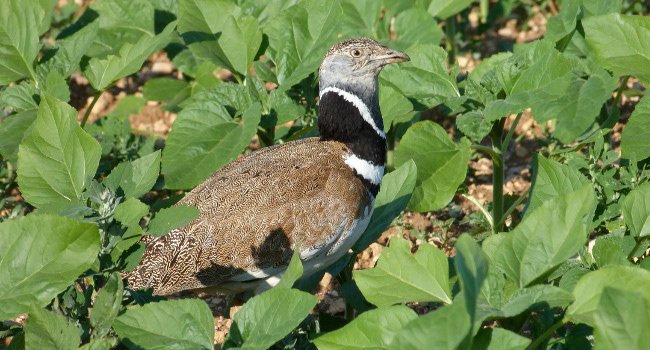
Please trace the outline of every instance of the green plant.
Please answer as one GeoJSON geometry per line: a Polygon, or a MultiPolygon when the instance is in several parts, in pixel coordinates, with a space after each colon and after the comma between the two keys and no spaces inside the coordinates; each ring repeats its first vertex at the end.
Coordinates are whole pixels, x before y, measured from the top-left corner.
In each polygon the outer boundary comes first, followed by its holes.
{"type": "Polygon", "coordinates": [[[650,99],[641,98],[623,129],[620,151],[613,136],[623,113],[623,96],[642,96],[643,89],[626,87],[631,78],[646,86],[650,81],[649,61],[650,19],[627,14],[648,11],[637,1],[561,1],[559,15],[549,18],[545,37],[487,57],[469,75],[461,76],[455,59],[472,43],[462,37],[469,28],[465,15],[478,8],[482,31],[495,26],[522,7],[527,14],[533,5],[558,6],[552,1],[523,2],[453,1],[321,1],[97,0],[88,5],[66,5],[55,10],[51,0],[28,1],[8,0],[0,9],[0,201],[0,319],[9,320],[27,312],[26,323],[4,322],[0,328],[0,338],[11,337],[10,348],[212,348],[214,322],[208,306],[199,299],[167,299],[125,287],[119,274],[136,266],[143,252],[142,234],[161,235],[196,218],[195,207],[171,207],[181,195],[246,150],[253,137],[266,146],[316,134],[317,67],[326,49],[341,36],[370,36],[408,52],[412,61],[399,67],[387,67],[380,77],[380,102],[389,142],[389,162],[370,225],[350,253],[328,270],[338,278],[347,303],[345,319],[323,332],[326,316],[309,314],[318,300],[308,293],[320,277],[299,280],[303,269],[295,255],[279,286],[248,300],[237,314],[223,348],[444,348],[448,349],[523,348],[641,348],[650,317],[650,274],[645,252],[650,245],[650,189],[648,182],[650,99]],[[463,234],[457,238],[452,258],[424,241],[413,255],[405,239],[393,238],[373,269],[352,272],[355,256],[373,243],[404,209],[426,212],[445,208],[462,190],[470,158],[487,154],[493,163],[492,203],[464,220],[478,237],[463,234]],[[527,108],[538,123],[548,126],[532,166],[532,189],[509,202],[503,191],[507,150],[517,143],[515,130],[527,108]],[[145,79],[141,94],[130,94],[94,123],[88,118],[103,94],[113,93],[119,80],[138,75],[149,56],[164,51],[178,75],[145,79]],[[178,116],[164,144],[132,130],[128,117],[141,111],[148,101],[160,102],[178,116]],[[82,76],[87,80],[91,102],[81,116],[71,105],[71,85],[82,76]],[[447,118],[456,117],[452,131],[428,120],[432,108],[447,118]],[[407,304],[417,302],[435,310],[419,316],[407,304]],[[437,45],[445,39],[447,52],[437,45]]]}

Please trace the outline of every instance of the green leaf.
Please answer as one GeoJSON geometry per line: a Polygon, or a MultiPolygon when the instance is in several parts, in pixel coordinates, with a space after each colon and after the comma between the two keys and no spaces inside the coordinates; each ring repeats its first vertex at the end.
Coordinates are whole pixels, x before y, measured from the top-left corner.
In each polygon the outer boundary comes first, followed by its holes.
{"type": "Polygon", "coordinates": [[[650,329],[650,310],[648,301],[639,294],[628,290],[609,287],[605,287],[601,294],[597,310],[595,314],[595,322],[594,341],[597,349],[636,349],[641,350],[647,348],[647,330],[650,329]]]}
{"type": "Polygon", "coordinates": [[[99,250],[99,235],[97,225],[89,223],[80,223],[63,217],[46,215],[28,215],[0,223],[0,319],[8,319],[27,311],[32,304],[38,307],[46,306],[58,294],[64,290],[83,272],[91,267],[99,250]]]}
{"type": "Polygon", "coordinates": [[[55,72],[59,74],[63,77],[67,77],[75,71],[79,69],[79,64],[83,57],[96,39],[99,29],[99,25],[98,21],[94,21],[84,27],[72,35],[60,40],[56,41],[55,51],[54,55],[39,63],[36,69],[36,73],[38,78],[42,83],[51,72],[55,72]]]}
{"type": "Polygon", "coordinates": [[[126,197],[132,197],[137,198],[149,192],[155,183],[160,172],[160,161],[161,155],[160,151],[156,151],[130,162],[124,162],[115,167],[112,171],[104,180],[105,185],[115,191],[118,187],[122,189],[126,197]]]}
{"type": "Polygon", "coordinates": [[[621,265],[631,265],[631,263],[628,259],[628,256],[635,247],[636,243],[634,237],[610,234],[597,237],[592,252],[595,261],[600,269],[604,266],[616,264],[621,265]]]}
{"type": "Polygon", "coordinates": [[[432,15],[440,18],[445,19],[460,12],[469,6],[474,0],[432,0],[429,5],[428,12],[432,15]]]}
{"type": "Polygon", "coordinates": [[[448,265],[446,255],[432,245],[426,244],[421,245],[415,255],[411,254],[408,241],[394,236],[389,247],[385,248],[375,268],[366,270],[354,271],[353,276],[359,288],[368,301],[378,306],[383,306],[406,302],[417,301],[424,302],[433,301],[451,304],[451,293],[448,278],[448,265]]]}
{"type": "Polygon", "coordinates": [[[38,108],[38,104],[36,98],[39,93],[33,81],[25,80],[18,84],[6,87],[3,91],[0,92],[0,105],[4,108],[10,108],[17,112],[20,112],[38,108]]]}
{"type": "Polygon", "coordinates": [[[248,16],[237,18],[230,16],[226,19],[224,29],[219,38],[218,44],[222,49],[229,67],[242,75],[248,75],[248,69],[260,47],[262,40],[262,34],[255,18],[248,16]]]}
{"type": "Polygon", "coordinates": [[[589,324],[595,326],[597,321],[600,305],[601,296],[607,287],[623,290],[632,293],[638,293],[640,298],[650,305],[650,271],[645,270],[637,267],[631,267],[612,265],[588,273],[579,280],[573,292],[576,301],[567,308],[567,315],[572,320],[589,324]]]}
{"type": "Polygon", "coordinates": [[[456,302],[450,305],[447,305],[433,312],[431,312],[412,321],[408,324],[394,337],[392,342],[388,348],[393,349],[415,350],[424,349],[454,350],[458,348],[469,332],[471,327],[469,316],[462,302],[456,302]]]}
{"type": "Polygon", "coordinates": [[[640,102],[636,104],[635,108],[622,132],[621,146],[622,152],[622,157],[628,159],[634,159],[640,161],[650,157],[650,143],[646,141],[650,138],[650,98],[642,98],[640,102]]]}
{"type": "Polygon", "coordinates": [[[622,206],[623,216],[625,223],[630,230],[632,235],[636,237],[641,237],[650,235],[650,183],[644,183],[630,192],[623,201],[622,206]]]}
{"type": "Polygon", "coordinates": [[[143,94],[144,98],[150,101],[157,101],[166,102],[167,104],[165,108],[172,111],[177,111],[180,103],[190,97],[192,90],[191,84],[183,80],[174,79],[167,77],[159,77],[147,81],[143,87],[143,94]]]}
{"type": "Polygon", "coordinates": [[[98,339],[95,339],[84,345],[79,348],[81,350],[109,350],[114,348],[117,344],[117,339],[115,338],[102,338],[98,339]]]}
{"type": "Polygon", "coordinates": [[[197,299],[181,299],[155,302],[129,308],[126,312],[118,317],[113,323],[113,327],[122,342],[130,348],[147,349],[213,349],[214,323],[212,314],[208,306],[204,301],[197,299]]]}
{"type": "Polygon", "coordinates": [[[627,16],[615,13],[587,18],[582,23],[585,33],[585,39],[595,55],[596,60],[605,68],[613,72],[616,76],[631,75],[635,76],[646,83],[650,83],[650,72],[646,67],[650,66],[650,51],[648,47],[650,40],[650,18],[643,16],[627,16]]]}
{"type": "Polygon", "coordinates": [[[397,14],[394,20],[394,33],[398,36],[394,46],[399,49],[405,49],[417,44],[439,44],[443,36],[443,32],[438,25],[437,21],[428,13],[422,9],[416,8],[411,8],[397,14]],[[412,25],[415,23],[419,25],[412,25]]]}
{"type": "Polygon", "coordinates": [[[300,258],[300,248],[299,243],[294,250],[291,260],[287,269],[283,272],[282,277],[279,283],[274,288],[281,288],[290,289],[294,284],[303,274],[303,267],[300,258]]]}
{"type": "Polygon", "coordinates": [[[126,226],[131,227],[139,226],[140,219],[149,213],[149,207],[136,198],[128,198],[123,202],[118,205],[115,209],[114,218],[126,226]]]}
{"type": "Polygon", "coordinates": [[[411,61],[396,65],[389,65],[385,67],[379,78],[398,89],[402,94],[418,104],[415,110],[425,110],[434,107],[448,98],[460,96],[454,73],[449,73],[445,64],[447,55],[443,49],[433,44],[420,44],[405,50],[411,61]]]}
{"type": "Polygon", "coordinates": [[[283,338],[303,321],[317,302],[317,298],[311,294],[293,289],[279,288],[274,288],[248,300],[239,311],[235,314],[228,338],[225,342],[244,349],[266,349],[283,338]]]}
{"type": "Polygon", "coordinates": [[[489,261],[487,256],[473,238],[466,234],[462,234],[455,243],[456,254],[454,258],[454,264],[459,277],[467,311],[473,321],[477,305],[477,300],[480,294],[481,288],[488,275],[488,267],[489,261]]]}
{"type": "Polygon", "coordinates": [[[316,71],[329,47],[336,41],[339,23],[342,16],[342,9],[339,0],[326,1],[314,0],[305,0],[285,10],[271,21],[267,21],[263,27],[263,32],[269,37],[269,45],[268,52],[276,66],[276,72],[280,91],[287,90],[308,76],[316,71]]]}
{"type": "Polygon", "coordinates": [[[25,349],[29,350],[50,349],[74,349],[78,348],[80,341],[79,331],[75,325],[68,319],[62,315],[38,307],[30,308],[28,320],[25,323],[25,349]]]}
{"type": "Polygon", "coordinates": [[[405,306],[390,306],[372,310],[363,313],[351,322],[339,329],[325,334],[315,339],[314,343],[320,350],[333,349],[389,349],[389,345],[397,332],[398,332],[408,323],[417,318],[415,312],[405,306]]]}
{"type": "MultiPolygon", "coordinates": [[[[251,139],[255,134],[261,117],[261,107],[259,103],[255,103],[244,112],[241,124],[231,120],[225,108],[221,106],[217,109],[211,110],[209,115],[198,109],[183,110],[179,115],[167,140],[162,159],[162,170],[165,177],[165,187],[170,188],[190,188],[196,186],[217,170],[235,158],[249,143],[251,139]]],[[[198,101],[198,107],[204,104],[198,101]]]]}
{"type": "Polygon", "coordinates": [[[484,328],[479,331],[472,344],[472,350],[525,350],[531,342],[531,340],[527,338],[508,330],[500,328],[484,328]]]}
{"type": "Polygon", "coordinates": [[[90,16],[89,21],[95,13],[99,16],[98,21],[100,29],[97,37],[86,54],[90,57],[95,57],[99,58],[108,55],[114,55],[125,45],[135,43],[143,36],[153,37],[155,33],[155,27],[154,20],[156,15],[155,10],[150,1],[146,0],[97,0],[90,6],[91,12],[87,12],[90,16]]]}
{"type": "Polygon", "coordinates": [[[231,16],[237,17],[241,14],[241,10],[233,2],[224,0],[185,0],[179,2],[179,10],[178,14],[179,18],[178,29],[184,41],[196,57],[209,61],[218,66],[229,67],[224,50],[225,48],[220,45],[218,41],[226,27],[226,22],[231,20],[231,16]]]}
{"type": "Polygon", "coordinates": [[[535,156],[533,169],[534,175],[532,186],[532,191],[526,209],[526,213],[532,212],[546,201],[553,201],[564,194],[575,191],[587,184],[591,182],[577,170],[567,165],[564,165],[552,160],[547,159],[539,154],[535,156]]]}
{"type": "Polygon", "coordinates": [[[121,78],[134,73],[140,69],[147,57],[166,46],[171,40],[175,29],[176,23],[172,21],[160,34],[156,35],[143,34],[137,42],[133,43],[124,43],[117,54],[108,56],[105,58],[92,58],[83,70],[84,74],[95,89],[99,91],[104,90],[114,82],[121,78]]]}
{"type": "Polygon", "coordinates": [[[363,235],[357,240],[352,249],[356,252],[360,252],[367,248],[371,243],[376,241],[392,222],[406,207],[410,199],[416,181],[417,171],[415,164],[411,159],[393,171],[385,175],[382,180],[382,184],[379,192],[375,200],[375,207],[369,223],[363,235]]]}
{"type": "Polygon", "coordinates": [[[14,163],[17,161],[17,156],[19,145],[26,135],[30,134],[30,129],[37,116],[37,109],[30,109],[8,117],[0,121],[0,153],[2,157],[14,163]]]}
{"type": "Polygon", "coordinates": [[[22,194],[28,202],[38,208],[55,211],[60,211],[70,206],[78,204],[82,193],[88,181],[94,177],[101,154],[100,144],[77,125],[77,112],[67,104],[50,97],[44,96],[39,107],[36,120],[33,124],[31,134],[24,139],[19,148],[18,157],[18,182],[22,194]]]}
{"type": "Polygon", "coordinates": [[[469,147],[463,144],[458,145],[451,141],[445,130],[437,124],[427,121],[423,121],[412,125],[404,135],[395,151],[394,157],[395,165],[399,166],[412,159],[418,167],[417,183],[409,204],[410,209],[416,211],[429,211],[439,209],[447,205],[453,197],[459,185],[465,180],[469,158],[471,153],[469,147]]]}
{"type": "Polygon", "coordinates": [[[505,238],[499,237],[501,241],[492,260],[507,276],[521,287],[528,286],[539,278],[577,253],[587,239],[587,232],[595,207],[595,196],[591,184],[585,184],[575,191],[566,193],[554,200],[545,202],[533,211],[527,214],[523,221],[512,231],[488,238],[490,240],[505,234],[505,238]]]}
{"type": "Polygon", "coordinates": [[[118,272],[113,272],[109,277],[104,286],[99,290],[90,313],[90,322],[93,328],[93,338],[99,338],[107,334],[111,327],[120,310],[124,289],[122,279],[118,272]]]}
{"type": "Polygon", "coordinates": [[[479,143],[489,134],[492,128],[492,122],[485,119],[484,114],[480,111],[472,111],[459,115],[456,119],[456,126],[459,130],[473,141],[479,143]]]}
{"type": "Polygon", "coordinates": [[[413,116],[414,106],[398,89],[380,79],[379,98],[380,107],[382,114],[382,118],[387,132],[397,123],[409,121],[413,116]]]}
{"type": "Polygon", "coordinates": [[[47,10],[37,1],[5,0],[0,8],[0,86],[25,77],[35,79],[33,64],[41,46],[39,37],[41,24],[47,17],[47,10]]]}
{"type": "Polygon", "coordinates": [[[482,294],[477,303],[477,313],[474,322],[474,329],[478,329],[483,321],[487,319],[502,318],[507,318],[516,316],[533,307],[539,304],[550,307],[565,307],[574,300],[570,292],[554,286],[546,284],[542,284],[527,288],[516,289],[512,292],[505,283],[498,283],[491,285],[494,281],[489,278],[485,285],[488,287],[481,291],[482,294]]]}
{"type": "Polygon", "coordinates": [[[156,236],[161,236],[176,228],[182,227],[188,224],[198,217],[199,213],[199,209],[195,207],[186,205],[181,205],[163,209],[156,213],[156,214],[149,224],[147,232],[148,234],[156,236]]]}

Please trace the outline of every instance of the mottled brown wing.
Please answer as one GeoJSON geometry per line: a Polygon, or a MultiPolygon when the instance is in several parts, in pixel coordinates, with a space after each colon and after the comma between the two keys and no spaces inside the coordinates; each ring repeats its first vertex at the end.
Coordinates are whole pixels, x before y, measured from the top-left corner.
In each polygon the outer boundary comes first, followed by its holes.
{"type": "Polygon", "coordinates": [[[371,199],[363,185],[343,161],[343,157],[348,151],[344,144],[332,141],[323,142],[316,139],[308,139],[263,149],[227,165],[189,193],[178,203],[196,206],[200,211],[199,217],[187,226],[171,232],[163,237],[146,239],[146,248],[141,264],[127,277],[132,288],[153,287],[156,294],[169,294],[184,290],[202,288],[217,285],[244,273],[263,274],[263,270],[287,265],[295,245],[299,242],[302,251],[317,249],[332,239],[332,235],[346,227],[370,205],[371,199]]]}

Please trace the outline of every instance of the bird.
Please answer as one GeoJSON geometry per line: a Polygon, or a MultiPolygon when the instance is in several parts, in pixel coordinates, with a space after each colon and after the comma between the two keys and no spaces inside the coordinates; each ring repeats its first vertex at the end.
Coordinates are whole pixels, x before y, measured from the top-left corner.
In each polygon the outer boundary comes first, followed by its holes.
{"type": "Polygon", "coordinates": [[[154,295],[169,295],[184,291],[204,291],[230,294],[251,291],[258,293],[276,285],[286,269],[295,249],[299,249],[305,277],[322,271],[342,257],[363,233],[369,222],[384,173],[387,151],[386,138],[378,98],[378,75],[385,65],[411,60],[408,55],[367,38],[355,38],[336,43],[327,52],[318,70],[319,81],[318,136],[262,148],[229,163],[184,196],[177,204],[194,206],[199,209],[199,216],[187,225],[160,237],[143,236],[144,251],[141,261],[132,272],[125,275],[131,289],[152,288],[154,295]]]}

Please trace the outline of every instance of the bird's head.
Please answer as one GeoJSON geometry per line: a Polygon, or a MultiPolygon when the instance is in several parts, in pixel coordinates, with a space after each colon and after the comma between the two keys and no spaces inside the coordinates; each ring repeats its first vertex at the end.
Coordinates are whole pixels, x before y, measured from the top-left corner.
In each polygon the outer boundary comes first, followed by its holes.
{"type": "Polygon", "coordinates": [[[352,39],[337,43],[328,51],[319,69],[319,76],[321,88],[341,85],[345,86],[376,82],[377,77],[382,68],[387,64],[408,61],[411,59],[405,53],[389,48],[381,44],[374,40],[366,38],[360,38],[356,39],[352,39]]]}

